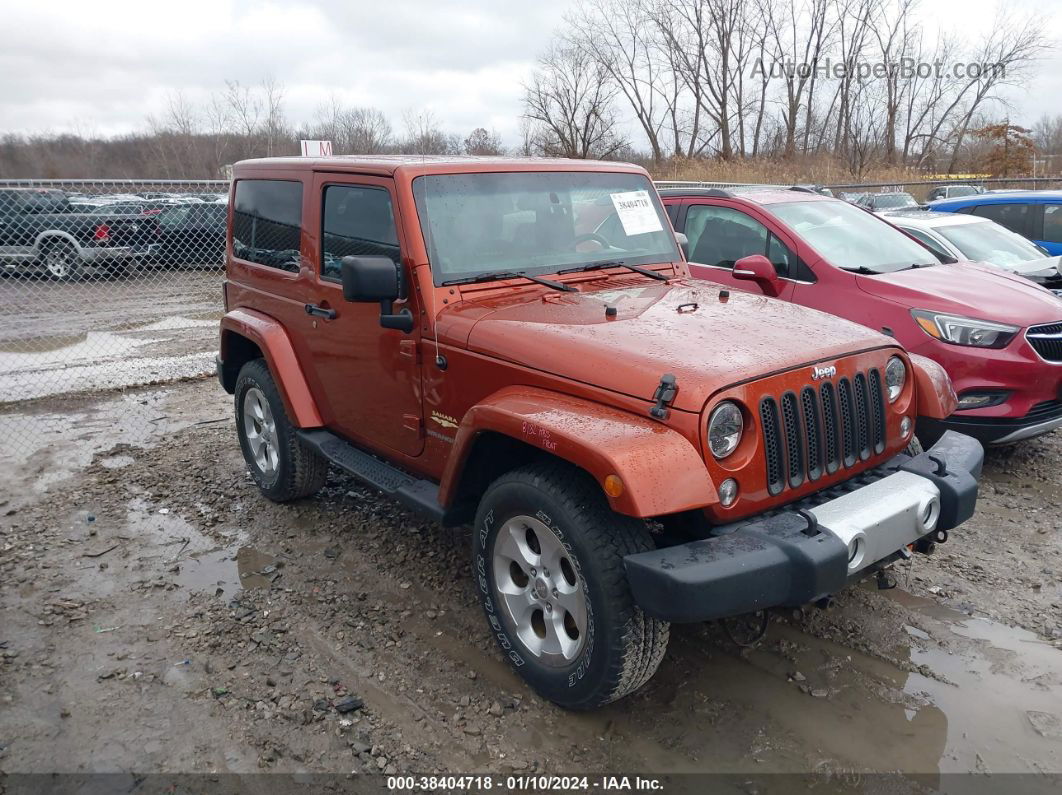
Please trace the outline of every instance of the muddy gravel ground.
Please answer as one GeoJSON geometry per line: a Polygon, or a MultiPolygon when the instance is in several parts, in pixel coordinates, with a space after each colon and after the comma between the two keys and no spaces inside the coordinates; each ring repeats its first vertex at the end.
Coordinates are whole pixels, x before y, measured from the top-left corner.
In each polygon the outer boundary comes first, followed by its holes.
{"type": "MultiPolygon", "coordinates": [[[[1058,785],[1062,766],[1062,433],[988,455],[978,516],[936,551],[896,570],[898,588],[880,591],[871,583],[840,593],[831,607],[774,614],[765,640],[751,650],[735,646],[717,624],[673,627],[669,652],[656,677],[641,692],[592,714],[569,714],[541,700],[512,673],[490,639],[470,582],[468,530],[442,530],[336,472],[318,497],[283,506],[262,499],[244,469],[231,418],[230,400],[211,379],[94,397],[57,398],[0,414],[0,438],[32,426],[34,441],[0,451],[0,771],[25,772],[610,773],[726,772],[748,776],[799,772],[812,788],[823,779],[849,782],[874,771],[899,772],[910,790],[947,788],[948,772],[973,772],[1003,786],[1003,773],[1026,773],[1020,781],[1058,785]]],[[[744,792],[777,791],[768,783],[737,787],[744,792]]]]}

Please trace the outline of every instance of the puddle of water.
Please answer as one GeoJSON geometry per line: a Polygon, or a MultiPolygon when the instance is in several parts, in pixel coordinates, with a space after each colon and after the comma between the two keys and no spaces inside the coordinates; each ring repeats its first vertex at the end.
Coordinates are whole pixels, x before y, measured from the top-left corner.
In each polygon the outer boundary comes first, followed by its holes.
{"type": "Polygon", "coordinates": [[[948,644],[952,651],[930,644],[911,645],[910,660],[947,680],[950,684],[915,673],[910,676],[904,692],[923,695],[947,717],[947,732],[938,770],[943,773],[977,770],[987,773],[1062,772],[1062,737],[1046,736],[1034,727],[1039,712],[1062,722],[1062,651],[1039,639],[1036,634],[979,617],[972,618],[909,594],[897,593],[892,597],[942,622],[946,631],[955,636],[948,644]]]}
{"type": "MultiPolygon", "coordinates": [[[[10,489],[13,493],[27,488],[39,493],[88,465],[96,454],[120,444],[149,448],[166,435],[187,427],[191,421],[170,418],[163,407],[170,394],[164,390],[148,390],[100,399],[76,400],[65,410],[49,412],[18,411],[0,413],[0,437],[10,442],[0,447],[0,472],[6,473],[0,480],[0,490],[10,489]]],[[[113,456],[111,465],[117,467],[135,463],[130,456],[113,456]]]]}
{"type": "Polygon", "coordinates": [[[963,787],[966,781],[941,775],[954,772],[1057,774],[1062,771],[1062,742],[1052,734],[1062,715],[1062,652],[1022,630],[957,614],[944,617],[925,612],[929,633],[910,627],[907,642],[895,654],[926,673],[911,670],[806,634],[786,624],[772,624],[767,643],[744,656],[690,629],[676,628],[668,658],[649,689],[650,709],[632,709],[624,701],[593,714],[569,716],[536,742],[552,745],[584,742],[587,736],[609,738],[646,769],[692,772],[748,773],[752,762],[763,773],[812,771],[856,775],[877,771],[899,771],[932,788],[963,787]]]}
{"type": "Polygon", "coordinates": [[[268,588],[280,573],[277,558],[250,547],[242,546],[234,551],[230,548],[211,552],[181,560],[181,569],[177,577],[178,586],[188,592],[208,591],[225,600],[230,599],[242,589],[268,588]]]}

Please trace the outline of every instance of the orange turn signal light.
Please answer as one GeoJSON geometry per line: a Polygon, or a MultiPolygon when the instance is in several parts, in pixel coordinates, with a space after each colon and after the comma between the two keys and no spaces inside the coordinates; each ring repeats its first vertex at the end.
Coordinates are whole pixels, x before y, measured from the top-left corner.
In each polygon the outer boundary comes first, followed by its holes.
{"type": "Polygon", "coordinates": [[[604,480],[603,487],[606,494],[610,497],[615,498],[621,496],[624,490],[624,484],[620,477],[614,474],[609,474],[604,480]]]}
{"type": "Polygon", "coordinates": [[[931,336],[940,340],[941,336],[939,329],[931,318],[920,316],[916,316],[915,318],[919,325],[931,336]]]}

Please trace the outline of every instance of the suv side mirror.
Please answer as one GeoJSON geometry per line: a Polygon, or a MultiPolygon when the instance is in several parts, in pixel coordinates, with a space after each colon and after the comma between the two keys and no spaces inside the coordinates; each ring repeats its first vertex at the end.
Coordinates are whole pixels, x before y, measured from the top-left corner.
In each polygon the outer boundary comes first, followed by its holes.
{"type": "Polygon", "coordinates": [[[689,243],[688,236],[680,232],[675,232],[675,237],[681,249],[684,256],[688,261],[689,258],[689,243]]]}
{"type": "Polygon", "coordinates": [[[382,327],[399,330],[409,333],[414,327],[412,314],[408,308],[403,308],[399,313],[394,313],[393,302],[406,297],[404,273],[401,266],[385,256],[347,256],[341,260],[341,276],[344,299],[351,302],[370,302],[379,301],[381,309],[380,323],[382,327]]]}
{"type": "Polygon", "coordinates": [[[779,294],[779,278],[773,264],[763,254],[757,254],[744,257],[735,262],[733,273],[734,279],[747,280],[757,282],[766,295],[775,296],[779,294]]]}

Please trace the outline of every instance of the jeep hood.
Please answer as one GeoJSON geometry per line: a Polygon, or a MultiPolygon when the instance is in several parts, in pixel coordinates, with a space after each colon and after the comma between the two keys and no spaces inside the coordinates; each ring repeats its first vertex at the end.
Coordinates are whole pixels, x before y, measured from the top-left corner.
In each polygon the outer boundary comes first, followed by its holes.
{"type": "Polygon", "coordinates": [[[943,264],[872,276],[856,276],[858,286],[865,292],[894,302],[911,309],[923,309],[1012,324],[1022,327],[1044,323],[1057,322],[1062,318],[1062,304],[1056,296],[1025,278],[993,266],[965,262],[956,264],[943,264]]]}
{"type": "Polygon", "coordinates": [[[726,301],[720,297],[721,288],[706,282],[683,281],[661,284],[612,287],[594,292],[509,294],[493,303],[488,299],[460,303],[439,315],[440,338],[481,354],[649,401],[665,373],[675,374],[679,389],[674,408],[699,412],[712,393],[736,383],[866,350],[895,344],[888,336],[820,311],[733,289],[726,301]],[[445,316],[468,313],[475,320],[460,322],[445,316]],[[606,306],[616,307],[615,317],[606,317],[606,306]]]}

